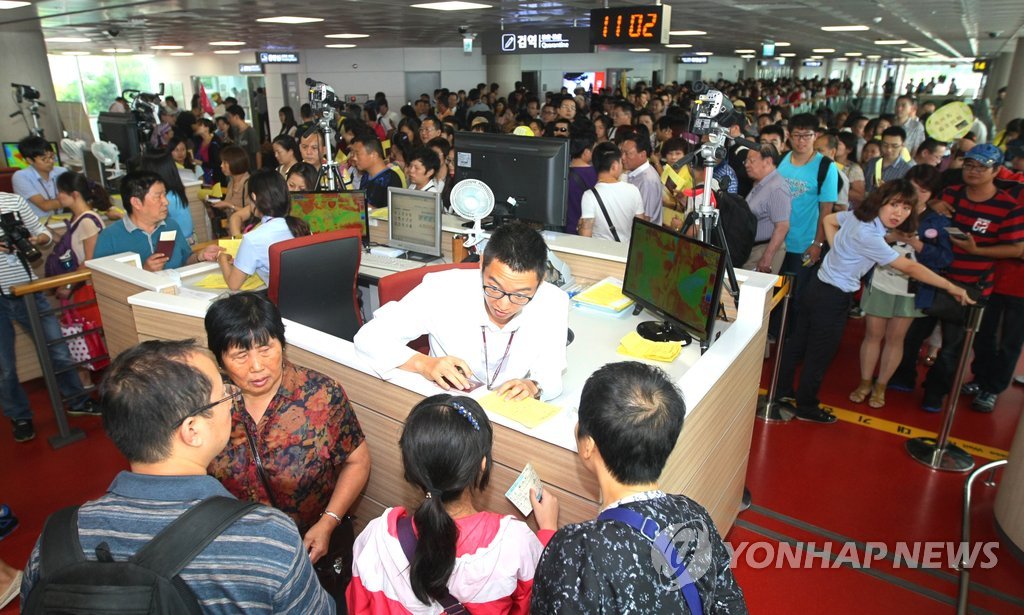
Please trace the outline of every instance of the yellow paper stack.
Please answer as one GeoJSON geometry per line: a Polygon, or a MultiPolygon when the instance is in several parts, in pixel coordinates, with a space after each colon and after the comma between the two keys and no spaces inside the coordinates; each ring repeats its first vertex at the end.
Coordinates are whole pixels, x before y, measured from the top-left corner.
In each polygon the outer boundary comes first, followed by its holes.
{"type": "MultiPolygon", "coordinates": [[[[228,286],[222,274],[220,273],[214,273],[206,276],[195,285],[201,288],[216,289],[228,289],[228,286]]],[[[256,274],[248,277],[242,285],[240,290],[247,291],[260,289],[264,287],[264,282],[256,274]]]]}
{"type": "Polygon", "coordinates": [[[588,307],[617,314],[633,305],[633,301],[622,294],[622,284],[621,280],[609,277],[594,284],[585,291],[574,296],[573,300],[588,307]]]}
{"type": "Polygon", "coordinates": [[[621,339],[617,352],[632,357],[665,362],[672,362],[681,354],[682,345],[678,342],[655,342],[642,337],[634,330],[621,339]]]}
{"type": "Polygon", "coordinates": [[[531,429],[536,427],[556,415],[561,409],[557,406],[531,398],[519,401],[509,401],[495,392],[492,392],[478,400],[481,406],[486,410],[517,422],[531,429]]]}

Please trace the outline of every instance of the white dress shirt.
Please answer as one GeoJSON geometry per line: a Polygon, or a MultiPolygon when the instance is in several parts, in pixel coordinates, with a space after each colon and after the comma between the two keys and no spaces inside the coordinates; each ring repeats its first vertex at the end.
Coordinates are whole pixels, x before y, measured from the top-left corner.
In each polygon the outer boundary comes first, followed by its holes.
{"type": "Polygon", "coordinates": [[[426,275],[421,283],[398,302],[390,302],[377,310],[373,318],[361,328],[354,338],[357,354],[384,378],[393,370],[407,362],[416,352],[405,344],[426,333],[429,337],[431,357],[452,356],[464,360],[471,368],[475,379],[496,388],[508,380],[529,378],[538,382],[543,400],[557,397],[562,391],[562,373],[566,366],[566,347],[569,299],[565,292],[546,282],[542,283],[531,301],[503,327],[499,327],[490,320],[485,304],[481,271],[477,269],[455,269],[426,275]],[[508,358],[501,364],[507,348],[508,358]]]}

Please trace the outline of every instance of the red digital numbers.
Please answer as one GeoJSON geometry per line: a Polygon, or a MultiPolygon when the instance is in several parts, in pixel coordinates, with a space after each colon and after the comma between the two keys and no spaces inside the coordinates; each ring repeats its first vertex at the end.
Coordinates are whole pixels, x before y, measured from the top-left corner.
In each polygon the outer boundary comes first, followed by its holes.
{"type": "Polygon", "coordinates": [[[631,9],[595,9],[592,13],[593,20],[592,31],[592,40],[597,43],[627,43],[633,41],[653,41],[660,42],[662,35],[661,19],[669,7],[640,7],[631,9]]]}
{"type": "MultiPolygon", "coordinates": [[[[644,14],[633,14],[628,16],[629,20],[626,35],[629,39],[642,39],[655,37],[652,31],[657,25],[658,19],[658,14],[653,12],[644,14]]],[[[614,18],[614,30],[613,37],[617,39],[622,37],[623,16],[619,15],[614,18]]],[[[611,25],[612,17],[607,15],[603,18],[602,29],[602,37],[606,38],[609,37],[609,29],[611,25]]]]}

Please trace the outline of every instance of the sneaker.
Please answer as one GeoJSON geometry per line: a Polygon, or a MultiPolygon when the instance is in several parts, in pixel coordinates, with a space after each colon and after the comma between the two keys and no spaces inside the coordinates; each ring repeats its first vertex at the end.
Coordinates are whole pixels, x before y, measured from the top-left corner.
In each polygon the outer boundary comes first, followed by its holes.
{"type": "Polygon", "coordinates": [[[96,416],[98,417],[102,415],[101,411],[97,404],[91,399],[87,399],[84,404],[84,405],[79,408],[70,408],[66,411],[68,415],[77,416],[96,416]]]}
{"type": "Polygon", "coordinates": [[[977,394],[972,402],[971,407],[975,411],[983,413],[990,413],[993,411],[998,395],[987,391],[981,390],[977,394]]]}
{"type": "Polygon", "coordinates": [[[925,393],[921,406],[922,410],[931,413],[937,413],[942,411],[943,407],[942,403],[944,396],[935,397],[925,393]]]}
{"type": "Polygon", "coordinates": [[[807,407],[804,408],[796,407],[795,417],[799,420],[803,421],[827,424],[836,422],[836,417],[819,406],[811,408],[807,407]]]}
{"type": "Polygon", "coordinates": [[[961,389],[961,394],[968,396],[974,396],[978,394],[980,390],[980,386],[977,382],[973,381],[963,385],[961,389]]]}
{"type": "Polygon", "coordinates": [[[866,315],[864,311],[861,307],[857,306],[849,309],[849,317],[854,319],[858,319],[862,318],[866,315]]]}
{"type": "Polygon", "coordinates": [[[902,392],[913,392],[915,387],[914,383],[910,382],[906,382],[901,380],[893,379],[887,384],[887,388],[895,391],[902,392]]]}
{"type": "Polygon", "coordinates": [[[1024,385],[1024,374],[1020,375],[1018,375],[1014,377],[1013,382],[1016,384],[1020,385],[1024,385]]]}
{"type": "Polygon", "coordinates": [[[12,513],[7,505],[2,505],[0,508],[0,540],[1,540],[11,533],[18,525],[19,521],[12,513]]]}
{"type": "Polygon", "coordinates": [[[16,442],[26,442],[35,438],[36,434],[31,419],[21,419],[19,420],[12,420],[13,426],[13,435],[16,442]]]}

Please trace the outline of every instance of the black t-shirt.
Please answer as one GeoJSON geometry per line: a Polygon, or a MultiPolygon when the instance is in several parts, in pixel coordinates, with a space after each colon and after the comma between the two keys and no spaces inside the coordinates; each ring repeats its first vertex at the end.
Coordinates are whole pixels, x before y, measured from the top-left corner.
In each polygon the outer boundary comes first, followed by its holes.
{"type": "Polygon", "coordinates": [[[251,169],[257,169],[256,156],[259,146],[259,141],[256,130],[251,125],[239,133],[235,143],[247,152],[251,169]]]}
{"type": "Polygon", "coordinates": [[[365,173],[362,177],[359,189],[365,190],[367,203],[373,207],[386,207],[388,203],[387,196],[388,187],[394,187],[401,188],[402,184],[401,179],[392,168],[388,167],[373,177],[368,177],[365,173]]]}

